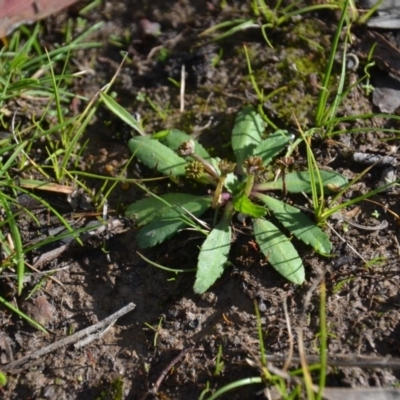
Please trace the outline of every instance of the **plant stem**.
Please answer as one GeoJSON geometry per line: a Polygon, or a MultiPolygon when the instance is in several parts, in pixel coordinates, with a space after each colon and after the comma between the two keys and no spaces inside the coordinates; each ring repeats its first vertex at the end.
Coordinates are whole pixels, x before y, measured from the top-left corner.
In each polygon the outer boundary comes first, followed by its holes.
{"type": "Polygon", "coordinates": [[[321,365],[319,381],[319,389],[317,395],[317,400],[321,400],[326,383],[327,365],[327,338],[326,315],[326,291],[325,280],[321,281],[320,294],[320,365],[321,365]]]}
{"type": "Polygon", "coordinates": [[[212,204],[212,208],[216,209],[217,208],[219,207],[221,200],[221,195],[222,191],[226,178],[226,176],[223,176],[219,177],[217,185],[214,192],[212,204]]]}
{"type": "Polygon", "coordinates": [[[217,179],[220,179],[220,177],[218,173],[212,165],[207,161],[197,154],[194,153],[189,155],[197,161],[203,164],[204,167],[208,173],[212,176],[217,179]]]}
{"type": "Polygon", "coordinates": [[[245,195],[248,197],[249,197],[253,188],[255,178],[253,174],[249,174],[247,177],[246,184],[244,191],[245,195]]]}

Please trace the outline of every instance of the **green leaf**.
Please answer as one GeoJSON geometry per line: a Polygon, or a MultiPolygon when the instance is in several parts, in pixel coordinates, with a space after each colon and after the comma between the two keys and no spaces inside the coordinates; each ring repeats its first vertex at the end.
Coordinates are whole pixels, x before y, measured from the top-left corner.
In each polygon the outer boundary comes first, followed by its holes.
{"type": "Polygon", "coordinates": [[[305,273],[302,261],[296,250],[288,238],[275,226],[270,222],[264,219],[255,219],[253,222],[253,228],[256,240],[262,252],[267,258],[271,265],[283,276],[290,281],[296,284],[302,284],[305,279],[305,273]]]}
{"type": "Polygon", "coordinates": [[[242,171],[244,159],[253,154],[254,150],[259,144],[261,142],[263,133],[265,129],[265,124],[261,117],[252,106],[247,106],[238,113],[232,133],[232,147],[236,157],[238,168],[242,171]]]}
{"type": "Polygon", "coordinates": [[[176,129],[172,129],[167,131],[168,133],[165,137],[161,139],[161,142],[171,149],[176,151],[182,143],[191,140],[193,140],[195,144],[194,152],[198,155],[206,159],[210,158],[210,156],[206,149],[197,141],[191,137],[191,136],[184,132],[176,129]]]}
{"type": "MultiPolygon", "coordinates": [[[[149,223],[153,220],[165,216],[169,209],[171,209],[172,205],[184,207],[187,203],[202,201],[205,197],[182,193],[169,193],[157,197],[153,196],[146,198],[140,200],[130,204],[127,208],[125,214],[129,217],[133,218],[137,226],[141,226],[149,223]]],[[[207,201],[212,202],[207,196],[207,201]]]]}
{"type": "MultiPolygon", "coordinates": [[[[305,192],[310,194],[311,190],[310,175],[309,171],[295,171],[285,175],[286,188],[288,192],[297,193],[305,192]]],[[[336,172],[324,170],[320,170],[321,178],[324,188],[334,188],[335,190],[339,190],[345,186],[348,182],[344,176],[336,172]]],[[[281,177],[275,181],[266,182],[254,185],[253,189],[256,191],[283,190],[283,182],[281,177]]]]}
{"type": "Polygon", "coordinates": [[[225,187],[228,191],[230,194],[236,193],[245,188],[245,183],[240,182],[239,179],[237,175],[233,173],[229,173],[226,177],[224,184],[225,187]]]}
{"type": "Polygon", "coordinates": [[[136,157],[140,160],[148,167],[156,170],[168,176],[179,176],[185,174],[185,169],[186,161],[180,157],[172,150],[157,140],[152,139],[148,137],[135,137],[130,139],[128,143],[129,148],[136,157]]]}
{"type": "Polygon", "coordinates": [[[7,378],[5,374],[0,371],[0,386],[5,386],[7,383],[7,378]]]}
{"type": "Polygon", "coordinates": [[[118,117],[127,124],[137,131],[141,135],[145,135],[143,128],[139,122],[124,108],[120,105],[110,96],[104,92],[100,92],[100,96],[106,107],[118,117]]]}
{"type": "Polygon", "coordinates": [[[274,214],[280,223],[299,239],[305,243],[312,246],[318,253],[329,254],[332,249],[332,245],[327,234],[324,232],[306,215],[297,208],[266,195],[262,194],[256,194],[255,196],[265,204],[274,214]]]}
{"type": "Polygon", "coordinates": [[[169,135],[170,131],[171,130],[164,130],[157,132],[151,135],[151,138],[154,139],[160,140],[164,139],[169,135]]]}
{"type": "Polygon", "coordinates": [[[207,160],[214,168],[217,173],[220,174],[219,164],[221,161],[222,160],[218,157],[211,157],[213,158],[208,158],[207,160]]]}
{"type": "Polygon", "coordinates": [[[238,195],[233,197],[233,204],[235,211],[257,218],[264,216],[267,210],[263,207],[254,203],[253,203],[243,192],[238,195]]]}
{"type": "Polygon", "coordinates": [[[196,217],[201,216],[211,205],[212,199],[198,196],[194,196],[196,199],[177,205],[171,204],[171,206],[156,213],[158,218],[154,220],[139,230],[137,237],[137,242],[140,248],[145,248],[154,246],[173,236],[176,232],[188,225],[188,224],[185,220],[188,216],[188,212],[196,217]]]}
{"type": "Polygon", "coordinates": [[[162,242],[171,237],[181,229],[185,227],[186,223],[182,220],[178,220],[176,216],[176,218],[171,220],[157,220],[150,223],[144,227],[139,230],[137,237],[137,243],[140,248],[145,248],[152,247],[162,242]]]}
{"type": "Polygon", "coordinates": [[[266,139],[261,141],[254,150],[253,155],[261,157],[264,165],[267,165],[274,159],[284,150],[286,146],[290,141],[288,132],[285,130],[279,130],[269,135],[266,139]]]}
{"type": "Polygon", "coordinates": [[[230,248],[232,232],[231,231],[231,216],[232,214],[231,207],[227,206],[222,219],[209,234],[203,244],[199,253],[197,270],[195,283],[194,286],[194,293],[201,294],[208,290],[222,274],[223,270],[228,258],[230,248]]]}

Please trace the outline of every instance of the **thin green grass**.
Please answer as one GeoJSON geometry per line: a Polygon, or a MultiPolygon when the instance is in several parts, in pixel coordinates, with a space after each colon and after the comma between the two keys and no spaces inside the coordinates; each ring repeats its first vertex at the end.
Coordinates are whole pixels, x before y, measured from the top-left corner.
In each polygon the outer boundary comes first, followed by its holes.
{"type": "Polygon", "coordinates": [[[258,368],[259,376],[255,376],[239,379],[223,386],[212,393],[209,382],[199,397],[201,400],[215,400],[228,392],[242,388],[249,385],[264,385],[269,388],[274,387],[282,400],[290,400],[302,398],[321,400],[326,383],[327,365],[327,339],[326,300],[326,293],[325,282],[320,283],[320,308],[319,331],[317,335],[320,345],[320,363],[312,365],[303,364],[301,368],[288,370],[290,360],[292,355],[288,355],[288,359],[284,366],[277,372],[277,367],[271,368],[268,362],[267,350],[264,344],[264,338],[262,320],[256,301],[255,304],[255,312],[257,324],[257,331],[259,350],[259,355],[256,360],[253,353],[251,359],[250,365],[258,368]],[[314,385],[313,380],[313,376],[319,376],[318,384],[314,385]],[[303,380],[299,380],[302,375],[303,380]],[[211,391],[211,396],[207,396],[211,391]]]}
{"type": "Polygon", "coordinates": [[[316,400],[321,400],[323,396],[323,392],[326,384],[327,366],[327,358],[328,354],[327,341],[328,337],[327,332],[326,305],[326,287],[324,279],[320,286],[320,321],[320,332],[319,336],[320,346],[320,369],[319,374],[320,374],[318,386],[318,391],[317,395],[316,400]]]}
{"type": "MultiPolygon", "coordinates": [[[[330,93],[329,87],[329,83],[333,74],[333,69],[335,61],[335,57],[338,51],[342,29],[348,19],[347,9],[348,5],[348,0],[346,0],[343,6],[341,15],[332,43],[331,50],[325,72],[316,112],[315,123],[316,127],[323,125],[325,121],[329,120],[336,115],[343,89],[346,69],[345,57],[346,51],[343,52],[343,57],[342,70],[335,100],[332,106],[328,108],[327,105],[330,93]]],[[[347,43],[348,32],[349,27],[347,26],[347,32],[345,36],[345,50],[347,43]]]]}
{"type": "Polygon", "coordinates": [[[263,0],[252,0],[251,7],[255,17],[254,19],[236,19],[223,22],[213,26],[201,33],[201,36],[213,36],[212,41],[219,41],[227,38],[239,32],[250,29],[260,29],[266,42],[269,47],[274,47],[268,37],[268,31],[275,29],[289,22],[293,17],[312,12],[324,10],[334,10],[341,9],[339,2],[331,4],[319,4],[303,7],[298,7],[301,1],[290,2],[288,6],[282,8],[282,1],[278,1],[273,9],[263,0]],[[223,31],[223,33],[218,32],[223,31]]]}
{"type": "MultiPolygon", "coordinates": [[[[41,25],[37,24],[32,31],[23,26],[11,36],[9,43],[0,50],[0,123],[12,134],[2,140],[0,152],[0,201],[5,217],[1,223],[2,232],[8,232],[7,237],[2,233],[3,252],[6,256],[0,269],[13,268],[17,273],[17,292],[20,296],[24,287],[25,261],[27,254],[47,244],[71,236],[80,243],[79,234],[96,228],[92,226],[78,229],[72,226],[68,220],[38,194],[34,194],[30,189],[52,190],[50,181],[71,185],[75,182],[67,172],[72,164],[75,168],[82,152],[80,141],[87,125],[91,122],[99,103],[98,97],[91,101],[80,116],[69,116],[68,104],[76,95],[70,91],[74,81],[80,77],[72,71],[77,68],[71,63],[72,54],[77,50],[99,47],[100,43],[86,41],[87,37],[101,26],[101,23],[92,26],[68,44],[57,47],[50,51],[42,47],[39,37],[41,25]],[[19,227],[18,219],[23,212],[35,223],[40,224],[34,213],[19,205],[17,198],[21,194],[27,194],[58,218],[66,232],[55,237],[45,239],[31,245],[24,243],[19,227]],[[19,98],[27,100],[27,107],[32,107],[30,123],[16,124],[8,101],[19,98]],[[47,140],[47,161],[51,164],[45,166],[42,161],[37,162],[31,155],[37,141],[47,140]],[[35,175],[35,180],[20,178],[15,175],[16,170],[30,172],[35,175]],[[40,116],[37,120],[34,115],[40,116]]],[[[0,302],[23,318],[38,329],[45,331],[39,324],[29,318],[1,296],[0,302]]],[[[67,30],[66,37],[72,37],[71,32],[67,30]]],[[[86,98],[80,96],[81,100],[87,102],[86,98]]],[[[89,188],[85,187],[86,191],[90,192],[89,188]]]]}
{"type": "MultiPolygon", "coordinates": [[[[25,270],[25,258],[28,253],[54,241],[72,236],[78,241],[80,234],[95,227],[76,229],[59,213],[39,196],[19,187],[13,176],[13,169],[35,168],[39,176],[33,186],[46,185],[48,180],[76,186],[90,193],[84,178],[103,179],[104,183],[95,200],[102,206],[117,183],[128,182],[135,184],[143,191],[163,201],[135,179],[123,178],[130,162],[125,165],[119,177],[106,177],[79,171],[77,166],[84,147],[81,143],[82,137],[101,103],[143,137],[146,129],[108,94],[118,72],[110,83],[91,100],[81,97],[87,104],[85,110],[78,116],[65,116],[66,107],[75,94],[70,92],[70,81],[78,78],[69,69],[72,55],[75,50],[100,46],[100,43],[83,43],[84,38],[99,26],[94,26],[69,44],[48,52],[41,47],[38,37],[40,28],[38,24],[32,32],[23,28],[11,37],[9,46],[0,50],[0,109],[7,107],[9,99],[26,98],[45,100],[44,111],[38,120],[33,119],[28,126],[16,127],[14,136],[4,140],[0,152],[0,186],[9,192],[0,192],[0,202],[6,216],[0,227],[8,228],[12,244],[4,247],[7,258],[0,270],[10,267],[16,269],[18,294],[22,293],[25,270]],[[18,213],[26,210],[15,211],[16,198],[19,193],[28,193],[59,218],[67,232],[52,238],[48,238],[32,245],[24,245],[18,226],[18,213]],[[30,155],[36,140],[47,139],[47,165],[37,165],[30,155]],[[48,127],[44,127],[48,116],[53,116],[57,119],[48,127]],[[59,139],[56,143],[53,139],[56,133],[59,139]]],[[[353,116],[337,117],[341,105],[351,89],[345,89],[347,43],[351,28],[352,18],[347,11],[351,1],[297,8],[299,2],[293,2],[284,9],[280,0],[272,10],[264,0],[253,0],[251,4],[255,16],[262,18],[262,23],[243,19],[225,22],[210,29],[202,34],[218,34],[213,40],[220,40],[246,29],[260,29],[267,44],[272,46],[267,34],[272,28],[281,26],[294,16],[324,9],[343,9],[326,69],[315,115],[314,126],[303,131],[299,126],[301,136],[288,148],[288,154],[292,154],[301,143],[306,143],[307,161],[313,187],[312,200],[316,220],[322,223],[334,213],[346,207],[360,202],[393,185],[389,184],[346,202],[338,203],[344,192],[362,178],[370,167],[358,176],[326,204],[323,195],[323,188],[312,146],[317,131],[327,138],[344,133],[368,132],[372,128],[351,128],[347,131],[337,128],[340,123],[375,117],[396,119],[400,117],[383,114],[369,114],[353,116]],[[343,27],[346,31],[341,70],[338,79],[333,79],[335,72],[335,58],[340,46],[340,37],[343,27]],[[332,82],[338,82],[334,90],[331,86],[332,82]]],[[[260,315],[256,307],[257,327],[260,357],[257,361],[258,375],[237,380],[215,391],[207,400],[213,400],[232,390],[250,385],[267,383],[275,387],[284,399],[295,399],[306,393],[308,398],[321,399],[326,382],[327,364],[326,288],[323,282],[320,289],[319,340],[320,363],[288,372],[290,377],[302,376],[302,382],[296,384],[268,370],[268,361],[260,315]],[[314,375],[318,375],[318,389],[316,394],[313,385],[314,375]]],[[[284,86],[267,95],[260,89],[254,77],[246,47],[245,52],[250,79],[259,102],[259,111],[268,125],[277,131],[277,125],[264,113],[263,104],[277,93],[288,89],[284,86]]],[[[43,327],[30,319],[4,298],[0,296],[0,303],[19,315],[38,329],[45,331],[43,327]]],[[[183,215],[184,222],[205,236],[208,232],[189,216],[183,215]]],[[[192,270],[169,269],[153,262],[140,254],[145,261],[159,268],[175,273],[188,272],[192,270]]],[[[159,109],[150,99],[150,103],[164,120],[170,109],[159,109]]],[[[0,117],[3,127],[10,127],[9,118],[4,112],[0,117]]],[[[208,387],[199,398],[204,399],[210,391],[208,387]]],[[[8,243],[2,231],[0,237],[2,243],[8,243]]],[[[23,184],[30,185],[27,181],[21,180],[23,184]]],[[[71,32],[66,32],[67,37],[71,37],[71,32]]]]}

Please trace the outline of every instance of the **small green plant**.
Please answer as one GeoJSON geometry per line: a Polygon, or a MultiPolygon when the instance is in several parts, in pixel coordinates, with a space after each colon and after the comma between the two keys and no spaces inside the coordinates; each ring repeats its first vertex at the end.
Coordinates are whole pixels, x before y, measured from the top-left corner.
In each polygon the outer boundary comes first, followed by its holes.
{"type": "Polygon", "coordinates": [[[124,379],[120,376],[117,376],[116,378],[111,381],[103,383],[105,387],[104,387],[100,393],[96,398],[96,400],[112,399],[113,400],[120,400],[124,397],[123,392],[124,379]]]}
{"type": "Polygon", "coordinates": [[[215,365],[214,376],[217,376],[221,374],[225,366],[225,364],[223,360],[223,350],[222,345],[219,345],[218,350],[217,357],[216,355],[215,365]]]}
{"type": "Polygon", "coordinates": [[[158,327],[154,327],[150,324],[146,322],[147,323],[144,323],[145,326],[155,332],[153,342],[154,349],[155,348],[157,347],[158,338],[160,334],[160,332],[162,328],[163,318],[160,318],[159,322],[157,326],[158,327]]]}
{"type": "Polygon", "coordinates": [[[302,261],[291,240],[293,236],[311,246],[319,253],[325,255],[330,253],[332,247],[328,237],[310,218],[298,209],[265,193],[270,191],[279,190],[295,193],[312,192],[312,176],[316,175],[321,179],[317,187],[321,186],[328,191],[332,189],[339,190],[348,182],[343,176],[334,172],[322,170],[310,175],[310,171],[296,171],[286,174],[277,179],[270,179],[267,167],[291,142],[287,132],[279,130],[264,137],[265,124],[261,117],[252,107],[248,106],[238,113],[232,133],[232,146],[237,163],[210,157],[207,151],[184,132],[176,130],[167,131],[165,135],[157,134],[157,138],[164,137],[159,140],[144,136],[132,138],[129,142],[130,151],[146,165],[168,176],[175,181],[184,176],[213,187],[212,195],[198,195],[183,193],[169,193],[140,200],[127,207],[127,215],[133,217],[140,229],[137,236],[138,245],[143,248],[152,247],[171,237],[180,230],[188,226],[197,226],[206,236],[199,253],[194,291],[203,294],[221,275],[227,262],[233,236],[232,231],[232,219],[235,213],[250,219],[255,239],[261,251],[268,261],[280,274],[293,283],[302,284],[305,278],[305,273],[302,261]],[[214,224],[210,230],[199,226],[197,219],[210,208],[215,210],[214,224]],[[269,220],[271,213],[280,224],[290,233],[290,238],[269,220]]]}
{"type": "Polygon", "coordinates": [[[7,378],[5,374],[4,373],[0,371],[0,386],[5,386],[7,383],[7,378]]]}
{"type": "Polygon", "coordinates": [[[373,217],[378,219],[381,215],[379,211],[378,210],[374,210],[371,214],[372,217],[373,215],[373,217]]]}

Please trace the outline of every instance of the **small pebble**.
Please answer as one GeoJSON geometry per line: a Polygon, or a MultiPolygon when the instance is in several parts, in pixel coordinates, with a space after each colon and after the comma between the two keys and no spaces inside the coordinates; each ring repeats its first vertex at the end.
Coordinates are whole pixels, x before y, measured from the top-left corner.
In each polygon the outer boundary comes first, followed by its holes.
{"type": "MultiPolygon", "coordinates": [[[[397,180],[396,168],[392,167],[388,167],[382,172],[380,180],[377,186],[378,188],[394,182],[397,180]]],[[[392,190],[394,186],[390,186],[382,191],[383,192],[388,192],[392,190]]]]}
{"type": "Polygon", "coordinates": [[[374,105],[378,107],[381,112],[391,114],[395,112],[400,106],[400,82],[392,77],[387,75],[380,74],[375,77],[374,84],[374,90],[372,96],[372,100],[374,105]]]}
{"type": "Polygon", "coordinates": [[[139,29],[143,36],[151,36],[156,37],[160,35],[161,33],[161,26],[160,24],[156,22],[152,22],[147,19],[141,19],[139,22],[139,29]]]}
{"type": "Polygon", "coordinates": [[[264,312],[268,309],[267,308],[264,302],[259,302],[258,307],[260,312],[264,312]]]}

